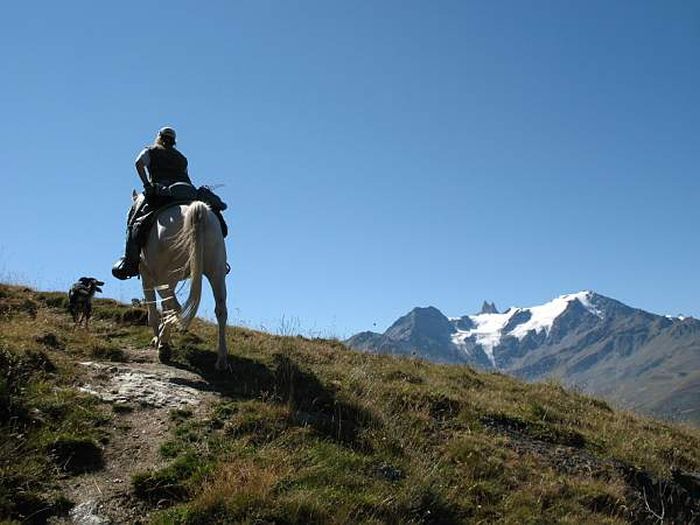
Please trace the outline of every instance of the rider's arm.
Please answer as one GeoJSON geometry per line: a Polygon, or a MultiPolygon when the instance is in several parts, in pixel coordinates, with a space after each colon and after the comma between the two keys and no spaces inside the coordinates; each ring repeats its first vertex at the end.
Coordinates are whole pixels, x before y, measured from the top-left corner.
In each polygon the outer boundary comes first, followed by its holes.
{"type": "Polygon", "coordinates": [[[144,149],[137,158],[135,162],[135,167],[138,174],[140,178],[143,183],[144,187],[150,186],[151,182],[146,169],[149,163],[150,159],[150,155],[148,149],[144,149]]]}
{"type": "Polygon", "coordinates": [[[135,164],[136,169],[138,174],[144,185],[145,186],[151,185],[146,171],[145,166],[142,161],[138,160],[137,160],[135,164]]]}

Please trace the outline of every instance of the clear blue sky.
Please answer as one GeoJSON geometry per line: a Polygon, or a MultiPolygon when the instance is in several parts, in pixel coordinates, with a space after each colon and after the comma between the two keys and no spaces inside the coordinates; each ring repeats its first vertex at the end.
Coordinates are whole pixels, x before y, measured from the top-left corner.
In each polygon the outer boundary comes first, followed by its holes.
{"type": "Polygon", "coordinates": [[[0,24],[0,128],[3,204],[0,208],[0,275],[44,288],[63,289],[83,274],[105,278],[105,295],[127,300],[139,295],[140,282],[112,280],[109,267],[122,251],[124,220],[137,179],[132,160],[162,124],[175,126],[195,183],[217,184],[230,207],[228,248],[233,271],[229,278],[231,322],[278,330],[282,317],[306,331],[343,337],[364,329],[380,330],[414,306],[433,304],[450,316],[476,311],[484,298],[501,306],[538,304],[562,293],[588,288],[657,313],[700,315],[700,3],[693,1],[330,1],[279,1],[196,2],[13,2],[4,6],[0,24]]]}

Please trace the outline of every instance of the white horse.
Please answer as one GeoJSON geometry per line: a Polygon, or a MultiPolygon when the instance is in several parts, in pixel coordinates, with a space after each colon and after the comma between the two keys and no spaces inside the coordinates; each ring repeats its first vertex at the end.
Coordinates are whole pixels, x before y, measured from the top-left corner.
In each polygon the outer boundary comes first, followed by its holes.
{"type": "Polygon", "coordinates": [[[148,321],[154,332],[153,344],[157,347],[161,360],[166,359],[170,351],[170,333],[173,324],[179,323],[182,329],[186,329],[196,314],[200,303],[202,290],[202,275],[206,276],[212,288],[215,301],[215,313],[218,325],[218,357],[216,363],[216,370],[228,369],[226,338],[227,311],[225,278],[227,273],[226,250],[223,236],[219,221],[208,205],[198,200],[186,205],[176,205],[161,212],[152,227],[142,251],[140,265],[143,289],[148,308],[148,321]],[[181,307],[175,294],[177,283],[190,277],[191,281],[190,294],[181,307]],[[163,314],[159,313],[156,303],[156,291],[161,298],[163,314]]]}

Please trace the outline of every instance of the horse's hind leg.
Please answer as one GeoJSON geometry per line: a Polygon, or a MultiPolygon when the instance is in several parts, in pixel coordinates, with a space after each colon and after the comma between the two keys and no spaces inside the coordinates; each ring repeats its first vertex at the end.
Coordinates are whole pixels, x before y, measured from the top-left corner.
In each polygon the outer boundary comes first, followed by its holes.
{"type": "Polygon", "coordinates": [[[228,368],[228,354],[226,340],[227,308],[226,302],[227,294],[224,272],[217,272],[210,275],[206,274],[211,286],[215,301],[215,314],[217,319],[218,329],[218,355],[216,365],[216,370],[224,370],[228,368]]]}
{"type": "Polygon", "coordinates": [[[157,307],[156,300],[155,283],[152,278],[148,276],[146,272],[142,272],[142,285],[148,313],[148,323],[153,331],[154,336],[151,342],[152,346],[157,347],[158,343],[159,328],[160,322],[160,315],[157,307]]]}
{"type": "Polygon", "coordinates": [[[177,281],[166,285],[159,286],[157,289],[162,301],[163,314],[161,318],[158,335],[158,351],[159,359],[163,362],[169,362],[171,355],[170,339],[172,326],[178,322],[178,315],[180,306],[175,293],[177,281]]]}
{"type": "Polygon", "coordinates": [[[169,344],[170,338],[170,331],[173,325],[177,324],[179,321],[178,316],[181,310],[179,302],[176,295],[177,281],[173,281],[158,289],[162,299],[163,319],[161,325],[161,336],[163,339],[164,344],[169,344]]]}
{"type": "Polygon", "coordinates": [[[181,306],[176,295],[176,292],[178,281],[173,281],[168,284],[169,292],[168,296],[163,301],[163,306],[164,310],[165,310],[179,314],[181,311],[181,306]]]}

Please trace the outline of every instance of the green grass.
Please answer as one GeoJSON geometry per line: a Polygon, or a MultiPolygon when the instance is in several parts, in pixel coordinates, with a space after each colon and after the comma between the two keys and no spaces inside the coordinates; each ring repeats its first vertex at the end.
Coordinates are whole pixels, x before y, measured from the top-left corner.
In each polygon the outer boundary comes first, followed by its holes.
{"type": "Polygon", "coordinates": [[[695,471],[700,464],[700,439],[698,431],[612,410],[606,402],[572,392],[553,382],[529,385],[500,374],[480,373],[466,368],[354,353],[336,342],[295,337],[279,337],[231,328],[228,341],[233,351],[233,377],[220,380],[212,371],[214,357],[206,342],[214,339],[213,327],[202,324],[195,327],[197,337],[180,337],[173,359],[209,377],[229,399],[218,404],[198,432],[177,430],[167,452],[172,456],[187,449],[212,468],[189,499],[155,516],[155,523],[468,523],[624,523],[642,515],[643,508],[616,464],[641,469],[655,476],[669,478],[674,467],[695,471]],[[187,435],[187,443],[176,436],[187,435]]]}
{"type": "Polygon", "coordinates": [[[106,437],[105,425],[109,418],[106,411],[94,398],[79,393],[72,386],[76,371],[67,355],[76,353],[75,340],[90,337],[71,333],[66,314],[62,311],[66,304],[53,294],[35,294],[19,287],[0,286],[0,518],[26,523],[44,523],[50,516],[65,514],[72,504],[58,490],[57,478],[102,468],[102,443],[106,437]],[[54,317],[54,311],[60,311],[65,320],[54,317]]]}
{"type": "MultiPolygon", "coordinates": [[[[222,397],[203,414],[181,409],[171,412],[172,432],[159,448],[166,467],[139,473],[132,478],[132,494],[152,509],[151,523],[203,524],[208,523],[335,523],[445,524],[454,523],[622,523],[647,518],[634,473],[652,480],[671,479],[675,470],[700,471],[700,434],[697,430],[613,410],[606,402],[569,391],[555,382],[527,384],[498,373],[483,373],[467,368],[351,352],[338,341],[274,336],[240,328],[229,328],[227,338],[231,354],[232,374],[214,372],[216,327],[195,319],[189,333],[175,335],[173,363],[199,373],[222,397]]],[[[151,332],[138,321],[129,321],[133,308],[107,300],[96,301],[92,332],[73,330],[60,294],[36,293],[15,287],[0,287],[0,356],[5,356],[0,393],[3,438],[0,450],[3,489],[26,487],[25,491],[0,490],[0,519],[20,519],[34,497],[40,499],[47,515],[64,512],[68,504],[55,489],[57,476],[76,475],[83,467],[71,468],[69,459],[80,447],[96,452],[104,445],[104,425],[112,410],[70,388],[78,372],[70,365],[77,359],[119,360],[122,347],[148,345],[151,332]]]]}
{"type": "Polygon", "coordinates": [[[99,442],[106,435],[102,429],[107,419],[103,411],[92,398],[77,393],[62,380],[62,374],[70,374],[59,364],[54,364],[43,352],[30,349],[14,349],[0,342],[0,431],[0,516],[30,523],[43,523],[49,515],[64,513],[71,505],[57,490],[56,479],[59,475],[79,473],[100,468],[102,461],[102,448],[99,442]]]}
{"type": "Polygon", "coordinates": [[[150,501],[154,503],[160,502],[185,500],[196,491],[196,486],[206,469],[206,465],[202,464],[197,456],[193,454],[185,454],[179,456],[167,467],[157,471],[137,474],[133,477],[133,485],[136,496],[150,501]]]}

